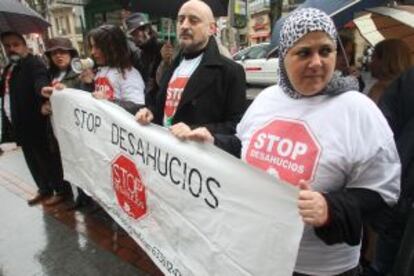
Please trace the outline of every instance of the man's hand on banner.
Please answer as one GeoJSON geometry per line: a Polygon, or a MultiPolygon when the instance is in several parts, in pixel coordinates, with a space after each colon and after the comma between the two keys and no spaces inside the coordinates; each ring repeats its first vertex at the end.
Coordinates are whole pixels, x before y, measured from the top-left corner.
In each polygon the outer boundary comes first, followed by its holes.
{"type": "Polygon", "coordinates": [[[66,88],[67,87],[63,84],[61,83],[57,83],[54,85],[54,89],[57,90],[62,90],[66,88]]]}
{"type": "Polygon", "coordinates": [[[64,84],[60,83],[56,83],[55,85],[51,86],[47,86],[42,88],[41,91],[41,95],[45,98],[50,98],[50,97],[53,93],[54,90],[62,90],[67,87],[64,84]]]}
{"type": "Polygon", "coordinates": [[[193,130],[186,134],[185,139],[187,139],[195,141],[209,143],[213,144],[214,142],[214,137],[206,127],[200,127],[193,130]]]}
{"type": "Polygon", "coordinates": [[[154,117],[153,118],[153,113],[147,108],[142,108],[135,114],[135,118],[137,122],[143,125],[147,125],[147,124],[151,123],[154,117]]]}
{"type": "Polygon", "coordinates": [[[175,124],[170,127],[170,132],[177,138],[182,140],[187,139],[187,137],[190,133],[192,131],[190,127],[186,124],[181,122],[176,124],[175,124]]]}
{"type": "Polygon", "coordinates": [[[316,227],[322,226],[327,223],[328,219],[328,207],[327,202],[324,196],[320,192],[316,192],[312,190],[308,182],[302,181],[299,185],[300,190],[299,195],[298,205],[299,209],[299,213],[301,216],[303,221],[307,224],[316,227]]]}
{"type": "Polygon", "coordinates": [[[50,98],[51,94],[52,96],[53,90],[54,88],[51,86],[46,86],[42,88],[41,91],[41,95],[45,98],[50,98]]]}

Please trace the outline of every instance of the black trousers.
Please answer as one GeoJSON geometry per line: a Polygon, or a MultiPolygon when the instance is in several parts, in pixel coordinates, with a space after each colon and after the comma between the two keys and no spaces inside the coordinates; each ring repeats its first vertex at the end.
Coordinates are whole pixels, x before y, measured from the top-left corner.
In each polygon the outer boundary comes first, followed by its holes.
{"type": "Polygon", "coordinates": [[[49,170],[50,164],[48,164],[50,161],[50,157],[46,142],[43,144],[38,144],[22,143],[21,145],[25,160],[33,178],[38,188],[38,193],[45,195],[52,195],[53,191],[50,175],[49,176],[50,171],[49,170]]]}
{"type": "Polygon", "coordinates": [[[71,194],[72,192],[70,184],[63,179],[63,171],[59,152],[51,152],[46,142],[43,144],[34,145],[24,143],[21,145],[25,160],[35,182],[38,188],[38,192],[45,195],[58,194],[71,194]]]}
{"type": "Polygon", "coordinates": [[[48,120],[46,127],[47,142],[49,154],[49,165],[48,169],[50,173],[49,176],[51,185],[56,194],[72,194],[70,183],[64,180],[64,173],[63,168],[59,146],[58,142],[53,132],[53,129],[50,120],[48,120]]]}
{"type": "Polygon", "coordinates": [[[13,128],[10,122],[4,113],[4,111],[2,111],[2,122],[1,143],[11,142],[15,142],[15,137],[14,133],[13,128]]]}

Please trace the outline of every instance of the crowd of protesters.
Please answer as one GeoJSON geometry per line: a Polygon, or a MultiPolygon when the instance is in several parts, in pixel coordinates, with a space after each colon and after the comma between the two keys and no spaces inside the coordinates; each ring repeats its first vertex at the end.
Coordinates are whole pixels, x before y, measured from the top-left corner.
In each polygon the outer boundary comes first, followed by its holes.
{"type": "MultiPolygon", "coordinates": [[[[297,10],[288,16],[280,30],[279,61],[278,84],[263,90],[246,111],[246,86],[244,70],[240,65],[223,55],[214,35],[216,28],[214,16],[208,5],[198,0],[190,0],[182,5],[177,16],[177,45],[173,46],[171,41],[160,42],[150,22],[140,14],[131,14],[126,20],[126,33],[115,25],[102,25],[88,32],[87,41],[95,66],[78,73],[72,70],[71,63],[79,54],[67,38],[53,38],[48,41],[45,54],[48,64],[30,53],[23,36],[14,32],[3,32],[0,37],[9,61],[2,74],[0,86],[2,101],[2,142],[15,142],[21,147],[28,167],[38,188],[38,193],[27,201],[29,205],[41,203],[51,206],[74,199],[71,184],[65,180],[58,142],[54,135],[50,117],[54,115],[49,100],[50,95],[65,87],[88,91],[97,100],[105,100],[120,106],[133,115],[139,124],[153,123],[166,127],[179,139],[212,143],[249,164],[277,177],[278,173],[251,159],[248,154],[249,146],[257,142],[255,133],[273,122],[285,121],[305,123],[322,148],[311,179],[289,183],[301,189],[297,201],[298,211],[305,224],[294,275],[388,275],[394,271],[395,275],[409,275],[412,260],[404,252],[412,252],[413,248],[402,241],[412,241],[414,190],[414,92],[414,67],[409,46],[397,39],[385,40],[375,45],[370,70],[376,81],[367,95],[361,93],[366,85],[355,65],[355,45],[352,39],[339,34],[332,20],[322,11],[310,8],[297,10]],[[366,259],[367,246],[375,253],[366,259]]],[[[94,200],[78,187],[78,196],[73,205],[74,209],[90,205],[94,200]]],[[[284,129],[285,136],[296,135],[284,129]]]]}

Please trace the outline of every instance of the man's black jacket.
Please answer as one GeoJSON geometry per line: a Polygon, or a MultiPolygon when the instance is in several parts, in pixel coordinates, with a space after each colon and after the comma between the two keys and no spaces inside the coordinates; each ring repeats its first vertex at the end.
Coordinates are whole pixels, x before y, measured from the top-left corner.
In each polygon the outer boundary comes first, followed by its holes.
{"type": "MultiPolygon", "coordinates": [[[[184,90],[179,104],[173,120],[173,124],[180,122],[185,123],[193,128],[200,126],[205,126],[213,133],[231,134],[235,133],[235,129],[243,114],[245,109],[246,97],[246,89],[245,74],[242,66],[225,57],[220,54],[214,38],[210,38],[205,50],[200,64],[191,76],[184,90]]],[[[161,81],[159,93],[158,93],[155,106],[151,108],[154,114],[154,122],[158,124],[162,125],[167,88],[172,75],[182,59],[182,54],[179,54],[174,61],[171,69],[165,73],[161,81]]]]}
{"type": "MultiPolygon", "coordinates": [[[[46,132],[46,125],[47,117],[42,115],[40,112],[42,102],[42,98],[40,94],[42,87],[49,85],[50,82],[46,66],[39,58],[31,54],[21,59],[15,67],[10,80],[10,103],[13,131],[16,141],[20,144],[35,144],[44,143],[46,132]]],[[[6,66],[0,87],[1,97],[4,97],[4,87],[5,75],[8,68],[6,66]]],[[[5,118],[4,107],[3,103],[2,113],[3,127],[5,118]]]]}

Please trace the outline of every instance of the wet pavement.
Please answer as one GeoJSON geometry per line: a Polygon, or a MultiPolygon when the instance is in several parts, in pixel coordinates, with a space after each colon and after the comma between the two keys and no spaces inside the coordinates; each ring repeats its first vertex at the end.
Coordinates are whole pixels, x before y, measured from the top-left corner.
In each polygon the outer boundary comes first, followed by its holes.
{"type": "Polygon", "coordinates": [[[112,219],[100,208],[85,209],[81,211],[66,211],[69,205],[65,203],[52,207],[39,205],[28,207],[26,200],[35,194],[36,190],[33,180],[25,164],[21,150],[9,150],[0,157],[0,200],[1,204],[0,213],[1,224],[0,231],[0,276],[53,275],[63,276],[68,275],[163,275],[149,258],[123,230],[114,226],[112,219]]]}

